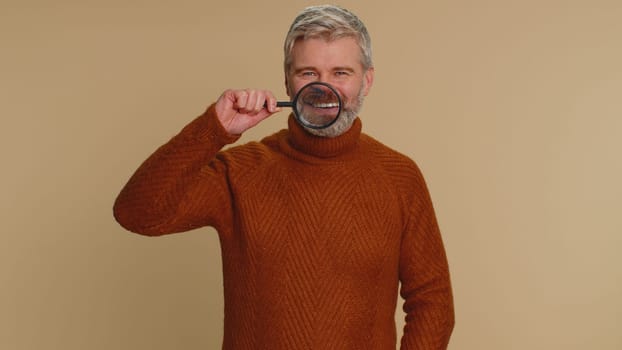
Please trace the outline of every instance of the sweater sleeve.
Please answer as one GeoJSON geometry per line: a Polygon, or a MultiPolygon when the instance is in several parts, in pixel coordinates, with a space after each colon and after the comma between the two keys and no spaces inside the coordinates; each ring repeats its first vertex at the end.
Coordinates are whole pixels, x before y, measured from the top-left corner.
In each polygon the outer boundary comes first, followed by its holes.
{"type": "Polygon", "coordinates": [[[113,212],[116,220],[125,228],[133,232],[153,236],[185,231],[204,226],[227,227],[232,217],[231,203],[225,166],[215,158],[222,147],[237,140],[240,136],[228,134],[217,119],[213,104],[200,116],[183,128],[181,132],[155,151],[135,172],[121,191],[114,204],[113,212]]]}
{"type": "Polygon", "coordinates": [[[400,260],[400,273],[401,289],[400,293],[404,300],[403,309],[406,314],[406,322],[401,343],[401,350],[437,350],[446,349],[454,326],[454,316],[453,299],[446,255],[430,196],[421,173],[417,169],[414,184],[414,192],[411,199],[409,216],[402,241],[400,260]]]}

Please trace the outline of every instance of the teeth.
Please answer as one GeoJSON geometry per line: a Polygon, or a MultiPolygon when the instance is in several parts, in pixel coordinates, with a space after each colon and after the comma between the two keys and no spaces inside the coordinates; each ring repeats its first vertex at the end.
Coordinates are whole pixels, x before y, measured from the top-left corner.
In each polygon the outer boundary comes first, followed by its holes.
{"type": "Polygon", "coordinates": [[[334,108],[338,107],[338,103],[334,102],[332,103],[320,103],[314,104],[314,107],[319,108],[334,108]]]}

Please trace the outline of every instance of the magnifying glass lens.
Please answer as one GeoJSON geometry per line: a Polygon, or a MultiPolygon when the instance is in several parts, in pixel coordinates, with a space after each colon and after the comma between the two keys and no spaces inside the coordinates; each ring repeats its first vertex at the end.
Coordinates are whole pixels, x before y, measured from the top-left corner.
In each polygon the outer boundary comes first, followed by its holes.
{"type": "Polygon", "coordinates": [[[339,116],[342,106],[341,100],[334,88],[327,84],[319,82],[314,82],[303,87],[297,94],[294,101],[294,112],[299,122],[303,125],[310,128],[319,129],[325,128],[333,124],[339,116]]]}

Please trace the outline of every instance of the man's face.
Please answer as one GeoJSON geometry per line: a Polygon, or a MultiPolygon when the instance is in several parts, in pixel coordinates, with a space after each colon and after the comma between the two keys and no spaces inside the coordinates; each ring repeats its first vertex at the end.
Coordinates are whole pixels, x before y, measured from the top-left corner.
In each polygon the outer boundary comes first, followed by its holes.
{"type": "Polygon", "coordinates": [[[361,60],[361,52],[356,40],[350,36],[330,41],[319,38],[301,40],[295,43],[292,52],[292,64],[286,78],[286,85],[288,96],[292,97],[306,84],[317,81],[328,83],[334,87],[341,96],[343,103],[342,115],[336,124],[343,123],[348,123],[348,125],[335,125],[334,130],[318,131],[324,136],[336,136],[349,127],[352,121],[357,115],[360,109],[363,99],[368,93],[373,83],[374,72],[372,68],[364,70],[361,60]]]}

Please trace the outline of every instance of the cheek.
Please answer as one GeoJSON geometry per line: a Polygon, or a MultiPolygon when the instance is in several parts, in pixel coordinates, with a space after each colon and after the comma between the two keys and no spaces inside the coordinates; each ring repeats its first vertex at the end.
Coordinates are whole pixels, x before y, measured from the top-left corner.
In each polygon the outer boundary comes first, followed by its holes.
{"type": "Polygon", "coordinates": [[[290,83],[289,87],[288,92],[292,98],[296,95],[305,84],[304,84],[293,82],[294,83],[290,83]]]}
{"type": "Polygon", "coordinates": [[[353,85],[351,86],[346,87],[348,88],[338,89],[338,90],[342,95],[345,104],[350,105],[356,102],[360,93],[362,92],[363,86],[364,85],[353,85]]]}
{"type": "Polygon", "coordinates": [[[310,81],[305,81],[300,79],[295,76],[289,76],[287,80],[287,84],[286,85],[288,90],[291,92],[295,93],[299,91],[302,87],[306,85],[310,81]]]}

